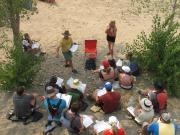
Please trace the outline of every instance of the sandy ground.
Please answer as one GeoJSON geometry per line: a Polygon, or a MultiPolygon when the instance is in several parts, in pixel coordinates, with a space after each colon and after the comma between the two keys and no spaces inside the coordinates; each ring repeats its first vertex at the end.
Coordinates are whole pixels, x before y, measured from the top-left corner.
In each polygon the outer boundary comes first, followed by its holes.
{"type": "MultiPolygon", "coordinates": [[[[86,39],[98,39],[98,51],[97,66],[100,60],[104,57],[108,50],[107,49],[105,30],[110,20],[115,20],[118,29],[115,47],[115,58],[119,58],[124,53],[124,47],[126,43],[131,43],[142,30],[148,32],[151,30],[151,26],[152,14],[133,15],[130,11],[132,10],[130,0],[56,0],[56,4],[52,5],[42,2],[37,2],[38,13],[31,16],[29,20],[23,18],[21,22],[21,30],[24,34],[26,32],[31,35],[32,39],[39,40],[43,49],[47,52],[46,59],[43,63],[40,71],[33,82],[33,86],[30,90],[38,93],[43,94],[44,83],[53,75],[57,75],[67,80],[71,76],[78,78],[87,84],[90,93],[91,92],[98,87],[98,82],[96,81],[97,75],[90,72],[84,72],[84,59],[83,55],[84,41],[86,39]],[[69,30],[74,41],[80,44],[80,48],[74,55],[73,60],[75,68],[80,72],[76,75],[71,74],[71,70],[63,67],[64,64],[62,54],[59,59],[55,57],[55,51],[59,41],[62,37],[62,33],[67,29],[69,30]]],[[[41,135],[46,121],[46,114],[44,109],[41,109],[45,116],[41,121],[36,123],[25,126],[20,123],[12,123],[5,119],[5,113],[8,109],[7,104],[12,104],[12,93],[1,93],[0,104],[1,109],[0,112],[0,131],[1,135],[41,135]]],[[[135,102],[137,99],[137,90],[146,88],[152,84],[149,78],[146,74],[138,78],[132,91],[129,92],[119,89],[122,95],[123,105],[123,109],[111,114],[117,116],[120,120],[128,135],[137,135],[136,131],[138,127],[132,120],[128,120],[125,116],[126,112],[125,108],[128,104],[128,100],[131,99],[135,102]]],[[[180,106],[176,106],[180,100],[173,98],[170,99],[168,109],[172,111],[174,119],[180,120],[179,113],[180,115],[180,106]]],[[[67,131],[62,128],[58,128],[52,133],[55,135],[67,135],[67,131]]],[[[101,120],[105,118],[106,120],[109,115],[105,115],[101,113],[94,114],[94,116],[101,120]]],[[[90,113],[89,108],[88,108],[85,113],[90,113]]],[[[89,102],[91,107],[93,105],[89,102]]],[[[9,31],[9,37],[11,34],[9,31]]]]}

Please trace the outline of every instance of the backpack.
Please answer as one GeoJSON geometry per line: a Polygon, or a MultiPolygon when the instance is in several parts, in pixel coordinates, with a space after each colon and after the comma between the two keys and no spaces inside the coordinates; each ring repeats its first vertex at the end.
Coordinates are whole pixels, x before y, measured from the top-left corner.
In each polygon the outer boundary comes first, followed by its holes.
{"type": "Polygon", "coordinates": [[[95,70],[96,68],[96,64],[95,59],[91,58],[90,58],[86,60],[85,65],[85,69],[88,70],[95,70]]]}
{"type": "Polygon", "coordinates": [[[52,117],[57,116],[59,113],[59,107],[62,100],[60,98],[57,104],[55,105],[51,105],[50,103],[50,99],[48,98],[47,97],[48,109],[52,117]]]}

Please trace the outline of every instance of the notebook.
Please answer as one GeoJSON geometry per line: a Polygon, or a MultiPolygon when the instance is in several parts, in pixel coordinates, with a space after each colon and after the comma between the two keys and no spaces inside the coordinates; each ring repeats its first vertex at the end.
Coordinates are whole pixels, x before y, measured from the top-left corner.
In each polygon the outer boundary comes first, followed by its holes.
{"type": "Polygon", "coordinates": [[[138,123],[142,122],[136,117],[135,117],[134,110],[135,108],[131,106],[127,107],[128,112],[136,119],[133,119],[138,123]]]}
{"type": "Polygon", "coordinates": [[[56,93],[56,97],[61,98],[59,99],[64,99],[66,102],[66,106],[68,109],[71,102],[72,96],[71,95],[58,93],[57,95],[56,93]]]}
{"type": "Polygon", "coordinates": [[[79,45],[77,44],[73,44],[71,48],[69,49],[72,53],[73,52],[77,51],[79,45]]]}
{"type": "Polygon", "coordinates": [[[64,80],[59,77],[57,77],[57,79],[56,84],[60,87],[61,87],[64,80]]]}
{"type": "Polygon", "coordinates": [[[96,121],[96,124],[94,126],[94,131],[95,129],[96,133],[99,133],[105,130],[110,129],[111,129],[111,125],[106,122],[102,121],[96,121]]]}
{"type": "Polygon", "coordinates": [[[93,124],[94,123],[91,117],[87,115],[82,115],[83,119],[83,122],[82,122],[85,128],[86,128],[93,124]]]}

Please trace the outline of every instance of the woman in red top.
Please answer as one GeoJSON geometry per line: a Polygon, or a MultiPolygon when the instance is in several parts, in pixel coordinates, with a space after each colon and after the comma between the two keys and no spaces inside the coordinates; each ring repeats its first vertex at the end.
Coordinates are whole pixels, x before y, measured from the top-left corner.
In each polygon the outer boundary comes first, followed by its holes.
{"type": "Polygon", "coordinates": [[[110,116],[109,119],[109,123],[112,127],[113,128],[103,131],[103,135],[125,135],[125,133],[124,129],[120,126],[119,122],[115,116],[110,116]]]}
{"type": "Polygon", "coordinates": [[[105,32],[107,35],[106,40],[107,38],[109,51],[107,54],[107,55],[111,55],[113,59],[113,49],[116,37],[117,29],[115,23],[115,21],[111,21],[108,26],[105,32]]]}

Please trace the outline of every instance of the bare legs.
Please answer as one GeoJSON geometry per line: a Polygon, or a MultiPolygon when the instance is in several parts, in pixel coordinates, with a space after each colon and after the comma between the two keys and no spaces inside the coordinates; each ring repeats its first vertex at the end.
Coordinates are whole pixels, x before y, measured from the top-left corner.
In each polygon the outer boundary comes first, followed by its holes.
{"type": "Polygon", "coordinates": [[[112,59],[113,57],[113,53],[114,43],[108,41],[108,45],[109,53],[108,51],[107,55],[111,55],[112,59]]]}

